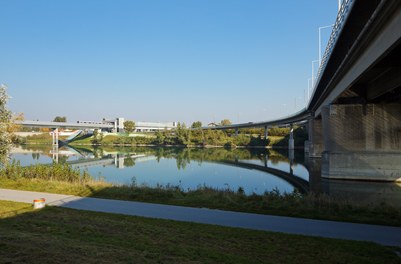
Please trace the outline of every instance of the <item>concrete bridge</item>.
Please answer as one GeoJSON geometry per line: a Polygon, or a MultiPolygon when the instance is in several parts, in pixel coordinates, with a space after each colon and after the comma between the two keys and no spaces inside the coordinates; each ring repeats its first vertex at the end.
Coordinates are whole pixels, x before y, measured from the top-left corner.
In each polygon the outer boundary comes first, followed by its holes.
{"type": "MultiPolygon", "coordinates": [[[[213,127],[208,129],[234,129],[256,127],[264,127],[267,138],[269,126],[291,126],[295,124],[308,124],[309,140],[306,144],[310,157],[322,157],[322,177],[333,179],[343,179],[389,181],[401,180],[401,16],[401,0],[344,0],[335,24],[325,53],[322,59],[312,95],[306,108],[299,112],[285,118],[263,122],[247,123],[213,127]]],[[[294,147],[293,137],[291,133],[289,145],[290,150],[294,147]]]]}
{"type": "MultiPolygon", "coordinates": [[[[109,132],[124,132],[124,118],[120,117],[119,118],[108,120],[103,119],[103,120],[99,122],[93,121],[78,121],[74,123],[60,122],[38,121],[27,120],[21,121],[16,121],[15,124],[27,127],[31,127],[48,128],[53,129],[53,144],[58,146],[59,142],[58,137],[59,136],[58,131],[61,128],[66,128],[82,130],[87,129],[96,129],[104,131],[105,130],[109,132]]],[[[135,123],[135,132],[151,132],[163,130],[167,130],[176,129],[178,122],[147,122],[139,121],[135,123]]]]}
{"type": "Polygon", "coordinates": [[[75,123],[59,122],[37,121],[28,120],[20,121],[16,121],[15,124],[28,127],[50,128],[53,129],[52,138],[52,145],[58,147],[59,145],[59,128],[63,128],[78,129],[82,130],[85,129],[108,129],[108,130],[121,128],[122,124],[118,124],[118,119],[113,123],[104,123],[98,122],[100,123],[90,122],[79,122],[79,121],[75,123]]]}

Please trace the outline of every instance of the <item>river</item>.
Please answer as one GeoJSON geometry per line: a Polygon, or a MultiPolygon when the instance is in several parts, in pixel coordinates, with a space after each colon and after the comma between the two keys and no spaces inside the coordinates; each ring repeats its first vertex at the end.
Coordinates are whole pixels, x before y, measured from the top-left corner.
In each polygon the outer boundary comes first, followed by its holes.
{"type": "Polygon", "coordinates": [[[32,145],[14,147],[11,158],[20,162],[23,167],[33,164],[51,164],[55,162],[66,162],[79,169],[86,170],[94,177],[118,185],[131,185],[155,187],[177,187],[185,190],[192,190],[203,187],[211,187],[217,189],[229,189],[235,191],[241,188],[247,195],[258,194],[275,190],[281,193],[290,193],[296,191],[302,193],[315,192],[324,193],[331,196],[370,204],[386,202],[395,205],[401,205],[401,184],[395,183],[348,181],[321,179],[320,174],[320,167],[319,160],[308,161],[301,149],[290,153],[285,150],[251,149],[199,148],[147,147],[116,147],[94,148],[89,146],[81,147],[63,147],[54,149],[50,146],[32,145]]]}

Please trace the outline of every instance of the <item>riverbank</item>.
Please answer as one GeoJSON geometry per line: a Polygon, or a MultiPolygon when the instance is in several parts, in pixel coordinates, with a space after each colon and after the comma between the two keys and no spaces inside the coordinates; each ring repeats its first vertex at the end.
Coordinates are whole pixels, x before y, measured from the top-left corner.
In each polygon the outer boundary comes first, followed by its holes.
{"type": "MultiPolygon", "coordinates": [[[[178,129],[175,131],[161,131],[146,133],[117,133],[98,133],[95,135],[81,135],[68,143],[73,146],[85,146],[89,145],[98,146],[150,146],[205,147],[225,147],[229,148],[242,147],[255,147],[268,148],[287,147],[289,138],[289,129],[285,128],[271,128],[272,133],[266,140],[261,132],[256,134],[249,133],[245,132],[235,135],[231,132],[211,130],[200,130],[178,129]]],[[[49,133],[44,133],[25,137],[18,137],[15,143],[22,144],[52,144],[52,139],[49,133]]],[[[307,138],[306,131],[300,127],[294,130],[295,138],[295,146],[299,148],[303,148],[304,142],[307,138]]]]}
{"type": "Polygon", "coordinates": [[[94,180],[85,172],[81,173],[77,170],[73,170],[67,165],[58,164],[54,166],[36,165],[23,168],[17,164],[12,164],[0,171],[0,187],[7,189],[23,190],[65,194],[87,197],[93,197],[175,205],[194,207],[202,207],[232,211],[299,217],[317,219],[388,225],[401,226],[401,208],[397,208],[383,204],[372,206],[361,205],[354,201],[343,199],[335,199],[326,195],[291,193],[281,193],[276,190],[259,195],[245,195],[242,187],[237,190],[224,189],[220,190],[206,187],[201,187],[196,190],[184,190],[178,186],[160,186],[153,188],[133,184],[116,186],[99,180],[94,180]]]}
{"type": "Polygon", "coordinates": [[[327,263],[399,263],[399,259],[394,252],[394,248],[385,247],[373,243],[311,237],[216,226],[111,214],[99,213],[52,207],[34,211],[30,204],[0,201],[0,232],[2,236],[0,255],[2,261],[16,263],[43,263],[51,260],[55,263],[73,262],[78,263],[114,263],[119,262],[152,263],[262,263],[321,263],[322,259],[327,263]]]}

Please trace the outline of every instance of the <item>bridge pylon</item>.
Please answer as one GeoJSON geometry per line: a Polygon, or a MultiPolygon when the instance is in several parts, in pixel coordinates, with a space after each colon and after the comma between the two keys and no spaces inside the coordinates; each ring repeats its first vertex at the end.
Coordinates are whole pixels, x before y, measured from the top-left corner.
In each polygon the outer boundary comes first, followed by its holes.
{"type": "Polygon", "coordinates": [[[52,146],[57,146],[58,148],[59,144],[59,132],[58,128],[54,128],[56,129],[53,129],[52,134],[52,146]]]}

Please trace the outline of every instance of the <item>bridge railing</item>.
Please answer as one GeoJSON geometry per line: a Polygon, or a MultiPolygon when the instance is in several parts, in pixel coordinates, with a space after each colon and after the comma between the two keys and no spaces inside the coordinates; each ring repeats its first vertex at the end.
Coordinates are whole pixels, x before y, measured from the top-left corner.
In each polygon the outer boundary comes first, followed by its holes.
{"type": "Polygon", "coordinates": [[[352,5],[354,4],[355,0],[343,0],[334,25],[333,29],[326,47],[325,52],[321,60],[316,78],[313,89],[312,97],[315,92],[317,85],[319,82],[325,69],[329,59],[333,51],[335,45],[343,27],[351,9],[352,9],[352,5]]]}

